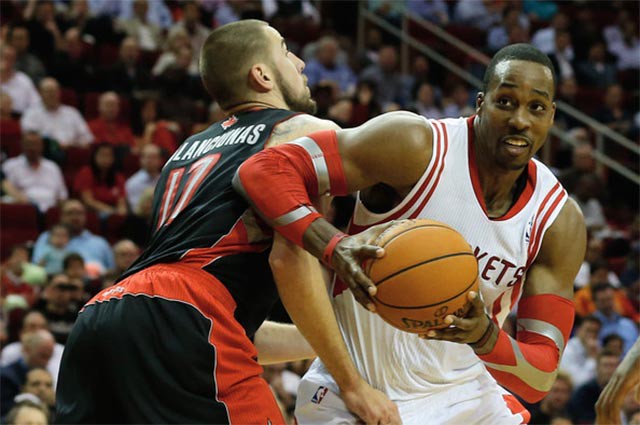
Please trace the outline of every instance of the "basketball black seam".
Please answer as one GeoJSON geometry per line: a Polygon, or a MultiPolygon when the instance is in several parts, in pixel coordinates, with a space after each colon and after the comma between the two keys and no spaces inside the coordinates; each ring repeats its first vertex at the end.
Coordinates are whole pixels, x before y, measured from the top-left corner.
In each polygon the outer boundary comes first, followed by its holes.
{"type": "Polygon", "coordinates": [[[453,296],[447,299],[437,302],[437,303],[420,306],[398,306],[386,303],[380,300],[376,296],[376,301],[385,306],[398,309],[419,309],[437,306],[448,302],[458,297],[462,294],[466,292],[475,282],[477,279],[477,275],[468,286],[464,290],[453,296]]]}
{"type": "Polygon", "coordinates": [[[437,257],[418,263],[412,265],[404,268],[393,273],[385,277],[379,281],[374,284],[377,286],[379,286],[387,280],[411,269],[425,264],[447,258],[451,257],[458,256],[466,255],[473,256],[473,253],[465,252],[458,252],[456,253],[448,254],[443,256],[437,257]]]}

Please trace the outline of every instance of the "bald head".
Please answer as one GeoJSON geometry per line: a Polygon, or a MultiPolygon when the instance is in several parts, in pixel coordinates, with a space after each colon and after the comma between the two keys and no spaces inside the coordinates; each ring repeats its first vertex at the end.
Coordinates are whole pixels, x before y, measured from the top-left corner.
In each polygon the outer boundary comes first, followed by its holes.
{"type": "Polygon", "coordinates": [[[48,330],[48,323],[46,318],[41,312],[37,311],[31,311],[25,315],[22,325],[21,332],[23,334],[32,333],[39,330],[48,330]]]}
{"type": "Polygon", "coordinates": [[[125,239],[118,242],[113,246],[116,268],[122,271],[128,269],[135,260],[136,260],[140,253],[140,249],[132,240],[125,239]]]}
{"type": "Polygon", "coordinates": [[[110,91],[102,94],[99,99],[99,103],[98,107],[100,118],[108,122],[112,122],[116,120],[118,116],[120,109],[120,101],[118,96],[114,91],[110,91]]]}
{"type": "Polygon", "coordinates": [[[35,367],[46,367],[53,353],[55,342],[53,335],[47,330],[41,329],[36,331],[24,334],[22,337],[22,347],[24,359],[27,364],[30,368],[35,367]]]}
{"type": "Polygon", "coordinates": [[[46,108],[51,110],[59,108],[60,103],[60,87],[58,82],[54,78],[48,77],[41,80],[39,87],[42,100],[46,108]]]}

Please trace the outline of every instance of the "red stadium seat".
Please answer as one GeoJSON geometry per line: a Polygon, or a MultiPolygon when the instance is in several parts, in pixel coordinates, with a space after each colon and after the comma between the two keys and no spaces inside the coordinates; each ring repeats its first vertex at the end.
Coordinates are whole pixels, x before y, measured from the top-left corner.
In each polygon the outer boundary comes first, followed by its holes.
{"type": "Polygon", "coordinates": [[[105,235],[110,244],[113,244],[124,237],[123,233],[124,225],[126,220],[126,216],[113,214],[108,217],[106,224],[105,235]]]}
{"type": "Polygon", "coordinates": [[[2,218],[0,221],[0,260],[4,261],[10,253],[11,249],[14,245],[31,241],[35,241],[39,234],[37,211],[35,206],[28,204],[14,204],[2,203],[0,206],[0,214],[2,218]]]}
{"type": "Polygon", "coordinates": [[[133,153],[129,153],[123,158],[122,165],[122,173],[128,178],[140,169],[139,156],[133,153]]]}
{"type": "Polygon", "coordinates": [[[61,103],[69,106],[73,106],[75,108],[79,108],[79,100],[78,95],[74,89],[70,88],[61,88],[61,103]]]}
{"type": "Polygon", "coordinates": [[[119,46],[113,44],[107,43],[103,43],[97,48],[98,52],[97,54],[98,58],[98,66],[101,68],[107,68],[111,66],[118,61],[119,55],[119,46]]]}
{"type": "Polygon", "coordinates": [[[6,153],[8,157],[12,157],[20,155],[22,151],[21,146],[21,128],[18,121],[9,120],[0,122],[0,149],[6,153]]]}

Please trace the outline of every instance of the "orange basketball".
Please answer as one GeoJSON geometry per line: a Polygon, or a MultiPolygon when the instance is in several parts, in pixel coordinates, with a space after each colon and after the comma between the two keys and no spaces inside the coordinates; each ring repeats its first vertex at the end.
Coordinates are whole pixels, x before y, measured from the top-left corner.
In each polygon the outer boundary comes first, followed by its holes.
{"type": "Polygon", "coordinates": [[[447,327],[443,319],[450,314],[464,316],[470,306],[467,299],[467,293],[472,290],[478,291],[478,265],[470,246],[460,234],[446,224],[431,220],[419,219],[400,221],[383,232],[374,243],[385,249],[385,257],[368,261],[365,265],[365,271],[378,288],[374,301],[378,314],[387,322],[393,326],[404,331],[416,333],[424,333],[430,329],[447,327]]]}

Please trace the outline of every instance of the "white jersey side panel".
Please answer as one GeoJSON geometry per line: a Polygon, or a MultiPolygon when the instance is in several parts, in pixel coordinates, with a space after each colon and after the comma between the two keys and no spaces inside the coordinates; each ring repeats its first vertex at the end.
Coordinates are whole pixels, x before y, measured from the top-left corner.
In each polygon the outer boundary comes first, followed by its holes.
{"type": "MultiPolygon", "coordinates": [[[[433,128],[434,140],[433,158],[422,178],[400,204],[386,214],[371,213],[358,199],[351,226],[354,233],[372,225],[392,219],[415,218],[427,218],[443,222],[459,231],[472,246],[479,265],[480,290],[489,314],[500,326],[520,298],[527,270],[537,255],[545,231],[552,224],[567,198],[567,194],[546,166],[535,160],[530,161],[528,168],[528,180],[519,200],[501,219],[489,219],[485,213],[473,156],[472,118],[425,121],[433,128]]],[[[364,378],[376,388],[383,390],[393,399],[404,400],[421,397],[435,391],[441,391],[460,383],[489,373],[468,345],[439,341],[425,341],[412,334],[395,329],[378,317],[362,308],[341,282],[336,282],[333,292],[335,311],[348,347],[357,366],[364,378]]],[[[316,362],[309,373],[326,373],[321,363],[316,362]]]]}

